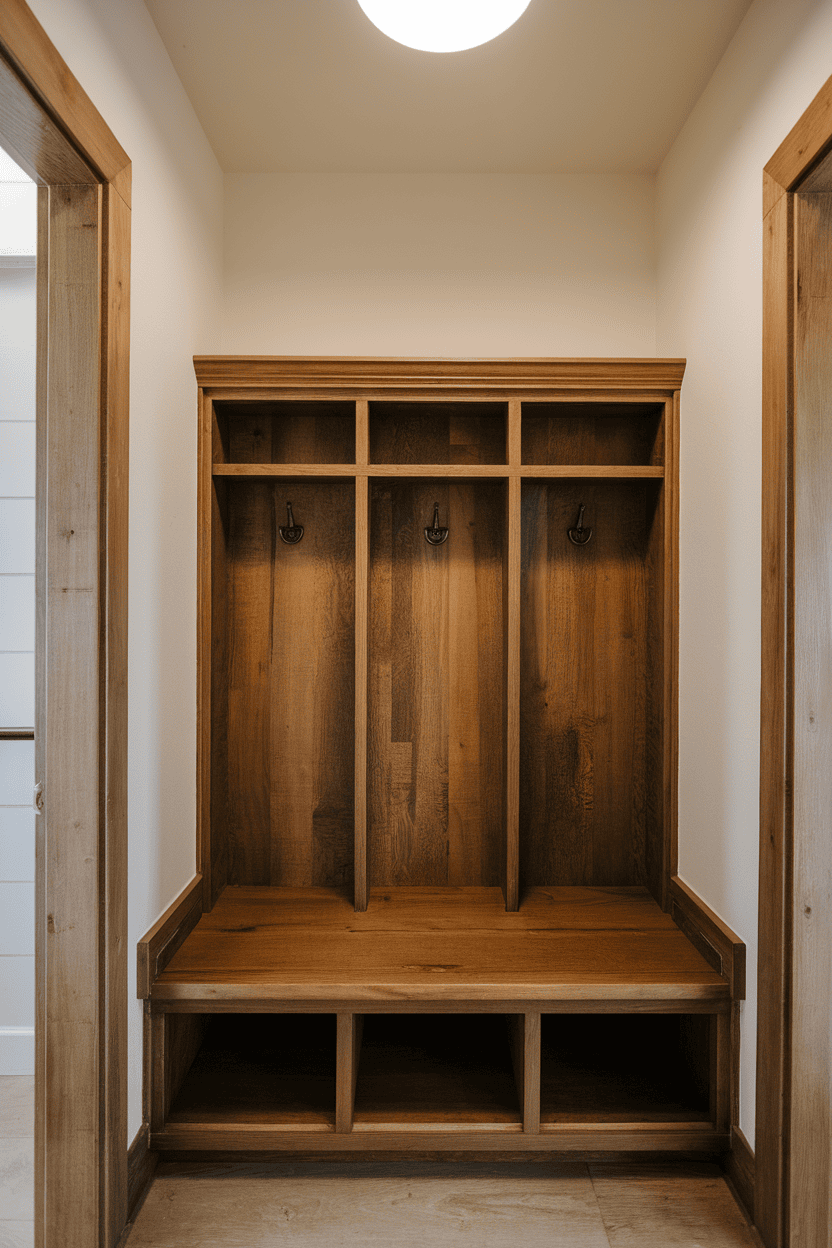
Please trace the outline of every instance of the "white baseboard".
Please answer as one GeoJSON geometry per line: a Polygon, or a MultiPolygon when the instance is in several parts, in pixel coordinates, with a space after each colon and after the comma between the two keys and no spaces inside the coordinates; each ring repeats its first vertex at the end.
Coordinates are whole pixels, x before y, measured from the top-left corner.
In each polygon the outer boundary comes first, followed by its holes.
{"type": "Polygon", "coordinates": [[[33,1028],[8,1028],[0,1027],[0,1076],[33,1076],[35,1063],[35,1040],[33,1028]]]}

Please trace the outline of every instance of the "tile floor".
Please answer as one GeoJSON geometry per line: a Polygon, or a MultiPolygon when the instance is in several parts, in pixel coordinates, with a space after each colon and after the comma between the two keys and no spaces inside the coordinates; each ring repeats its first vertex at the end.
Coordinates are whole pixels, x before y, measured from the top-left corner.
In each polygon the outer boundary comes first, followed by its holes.
{"type": "MultiPolygon", "coordinates": [[[[218,1165],[162,1164],[130,1232],[126,1248],[351,1248],[515,1248],[519,1242],[526,1248],[758,1248],[759,1241],[750,1229],[717,1166],[704,1163],[667,1167],[550,1161],[506,1163],[340,1162],[218,1165]]],[[[32,1248],[33,1079],[0,1077],[0,1248],[32,1248]]]]}
{"type": "Polygon", "coordinates": [[[717,1166],[702,1163],[677,1168],[552,1162],[503,1164],[389,1163],[374,1165],[352,1162],[273,1165],[161,1166],[129,1236],[126,1248],[178,1248],[185,1243],[207,1248],[427,1248],[615,1248],[753,1248],[758,1244],[717,1166]]]}
{"type": "Polygon", "coordinates": [[[30,1248],[33,1244],[33,1128],[34,1079],[26,1077],[0,1077],[0,1248],[30,1248]]]}

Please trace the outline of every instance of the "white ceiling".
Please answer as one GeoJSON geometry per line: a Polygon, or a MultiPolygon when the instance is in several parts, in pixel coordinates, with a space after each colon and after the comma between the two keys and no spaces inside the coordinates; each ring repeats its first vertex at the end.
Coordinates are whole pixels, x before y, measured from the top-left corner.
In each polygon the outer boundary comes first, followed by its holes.
{"type": "Polygon", "coordinates": [[[490,44],[457,54],[434,54],[412,51],[386,38],[365,18],[356,0],[144,0],[218,158],[225,172],[323,171],[456,172],[648,172],[656,170],[716,66],[752,0],[534,0],[515,26],[490,44]]]}

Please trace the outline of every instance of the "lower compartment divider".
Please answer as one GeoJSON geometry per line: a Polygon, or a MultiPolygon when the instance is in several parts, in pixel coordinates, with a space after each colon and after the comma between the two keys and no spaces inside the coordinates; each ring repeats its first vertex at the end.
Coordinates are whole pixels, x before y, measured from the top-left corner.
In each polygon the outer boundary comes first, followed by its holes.
{"type": "Polygon", "coordinates": [[[363,1015],[348,1013],[337,1013],[336,1096],[336,1134],[350,1134],[353,1129],[355,1094],[359,1066],[363,1028],[363,1015]]]}
{"type": "Polygon", "coordinates": [[[539,1134],[540,1127],[541,1014],[537,1011],[523,1014],[507,1015],[509,1039],[518,1098],[520,1103],[524,1134],[539,1134]]]}

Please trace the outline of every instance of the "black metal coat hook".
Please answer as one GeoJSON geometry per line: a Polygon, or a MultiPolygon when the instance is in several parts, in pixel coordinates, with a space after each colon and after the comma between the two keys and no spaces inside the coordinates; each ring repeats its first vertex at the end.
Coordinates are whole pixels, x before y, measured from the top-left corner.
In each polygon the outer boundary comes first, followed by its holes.
{"type": "Polygon", "coordinates": [[[570,541],[574,544],[582,546],[588,543],[592,535],[592,528],[583,528],[583,519],[585,507],[581,503],[576,526],[568,530],[568,534],[570,541]]]}
{"type": "Polygon", "coordinates": [[[287,502],[287,526],[279,526],[278,530],[281,538],[286,544],[294,545],[300,542],[304,533],[304,526],[296,524],[294,519],[291,502],[287,502]]]}
{"type": "Polygon", "coordinates": [[[443,544],[447,539],[449,531],[448,527],[440,527],[439,522],[439,512],[438,503],[435,503],[434,508],[433,525],[424,529],[426,541],[430,544],[436,546],[443,544]]]}

